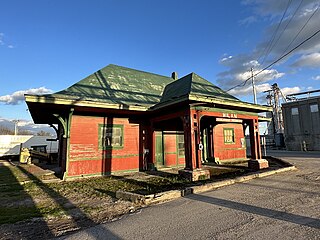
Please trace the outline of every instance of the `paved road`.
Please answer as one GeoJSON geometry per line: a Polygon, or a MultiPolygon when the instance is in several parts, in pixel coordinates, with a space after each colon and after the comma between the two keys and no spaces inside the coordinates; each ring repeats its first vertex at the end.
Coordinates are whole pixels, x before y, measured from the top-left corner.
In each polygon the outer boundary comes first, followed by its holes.
{"type": "Polygon", "coordinates": [[[237,184],[202,194],[189,196],[170,202],[142,209],[141,212],[126,216],[120,220],[90,228],[65,237],[63,239],[273,239],[320,239],[320,153],[285,153],[280,151],[271,153],[275,156],[279,156],[297,166],[298,170],[274,175],[260,179],[255,179],[245,183],[237,184]]]}

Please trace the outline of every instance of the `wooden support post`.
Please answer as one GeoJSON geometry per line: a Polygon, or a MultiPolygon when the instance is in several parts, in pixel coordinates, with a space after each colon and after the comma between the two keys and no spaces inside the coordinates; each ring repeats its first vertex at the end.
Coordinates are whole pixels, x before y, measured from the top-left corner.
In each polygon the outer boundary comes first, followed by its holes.
{"type": "Polygon", "coordinates": [[[261,159],[261,151],[260,136],[259,131],[258,120],[257,119],[253,119],[249,124],[250,139],[251,149],[251,158],[254,159],[261,159]]]}
{"type": "Polygon", "coordinates": [[[147,169],[150,170],[154,170],[155,168],[156,163],[155,150],[156,146],[155,145],[155,131],[153,125],[153,123],[151,123],[151,125],[148,129],[148,134],[149,144],[149,156],[147,164],[147,169]]]}
{"type": "Polygon", "coordinates": [[[184,129],[185,149],[185,169],[179,171],[179,174],[191,181],[195,181],[202,180],[210,178],[210,171],[201,169],[201,152],[198,147],[200,142],[200,128],[198,123],[199,119],[197,114],[188,114],[182,117],[184,129]]]}
{"type": "Polygon", "coordinates": [[[200,117],[197,111],[195,112],[193,112],[193,126],[194,130],[193,131],[195,134],[194,138],[195,142],[194,144],[195,158],[195,164],[196,168],[201,168],[202,166],[202,161],[201,163],[202,156],[202,152],[203,146],[201,140],[201,134],[200,121],[200,117]],[[202,145],[202,147],[199,146],[202,145]]]}
{"type": "Polygon", "coordinates": [[[251,159],[248,163],[248,167],[255,170],[258,170],[269,167],[268,162],[267,160],[263,159],[262,158],[261,148],[260,139],[259,128],[258,124],[258,119],[254,119],[250,121],[249,126],[250,137],[251,151],[251,159]]]}
{"type": "Polygon", "coordinates": [[[186,116],[181,117],[182,122],[183,122],[184,135],[184,139],[185,157],[185,169],[190,170],[194,169],[193,168],[192,159],[191,135],[190,116],[188,115],[184,115],[186,116]]]}

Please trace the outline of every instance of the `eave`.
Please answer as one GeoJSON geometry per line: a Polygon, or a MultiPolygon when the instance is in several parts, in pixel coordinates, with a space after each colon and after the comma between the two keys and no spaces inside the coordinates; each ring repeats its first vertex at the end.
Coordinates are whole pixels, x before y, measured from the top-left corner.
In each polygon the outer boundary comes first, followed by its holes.
{"type": "Polygon", "coordinates": [[[261,112],[270,112],[272,111],[272,107],[255,104],[239,101],[233,101],[225,99],[220,99],[202,96],[196,95],[189,95],[189,100],[192,101],[202,102],[214,104],[227,106],[231,106],[240,109],[247,109],[248,111],[261,112]]]}
{"type": "Polygon", "coordinates": [[[191,95],[186,95],[170,101],[160,103],[155,105],[156,106],[151,107],[152,110],[155,110],[170,106],[171,105],[177,104],[177,103],[186,101],[195,102],[206,103],[215,105],[220,106],[226,106],[230,108],[231,107],[238,109],[246,110],[246,111],[259,113],[260,112],[270,112],[272,111],[272,107],[255,104],[239,101],[235,101],[224,99],[220,99],[203,96],[190,94],[191,95]]]}
{"type": "Polygon", "coordinates": [[[262,116],[258,116],[258,121],[261,122],[271,122],[272,120],[272,118],[270,118],[262,116]]]}
{"type": "Polygon", "coordinates": [[[117,103],[113,104],[102,102],[95,101],[81,100],[73,100],[61,98],[56,98],[44,96],[26,95],[25,94],[25,98],[26,102],[35,103],[51,104],[64,105],[72,106],[87,107],[97,108],[112,109],[122,109],[134,111],[144,111],[148,110],[148,107],[141,106],[137,106],[133,105],[129,106],[124,104],[119,104],[117,103]]]}

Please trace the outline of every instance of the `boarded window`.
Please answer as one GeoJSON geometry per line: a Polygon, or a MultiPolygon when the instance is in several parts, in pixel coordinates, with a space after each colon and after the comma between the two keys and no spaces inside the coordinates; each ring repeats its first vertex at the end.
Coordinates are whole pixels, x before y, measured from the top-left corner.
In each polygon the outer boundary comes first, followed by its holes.
{"type": "Polygon", "coordinates": [[[225,128],[223,129],[224,137],[224,143],[235,143],[234,129],[232,128],[225,128]]]}
{"type": "Polygon", "coordinates": [[[180,135],[182,134],[178,135],[177,136],[178,153],[179,158],[180,157],[184,157],[185,155],[184,139],[184,135],[180,135]]]}
{"type": "Polygon", "coordinates": [[[298,108],[291,108],[291,114],[294,115],[299,115],[299,113],[298,108]]]}
{"type": "Polygon", "coordinates": [[[123,146],[123,125],[120,125],[114,124],[112,125],[99,125],[99,147],[100,149],[113,148],[122,148],[123,146]]]}
{"type": "Polygon", "coordinates": [[[318,112],[319,111],[318,108],[318,104],[312,104],[311,103],[310,108],[311,113],[318,112]]]}
{"type": "Polygon", "coordinates": [[[320,120],[319,115],[319,111],[318,104],[311,104],[310,106],[311,118],[311,122],[312,132],[315,134],[319,134],[320,132],[320,126],[319,124],[320,120]]]}

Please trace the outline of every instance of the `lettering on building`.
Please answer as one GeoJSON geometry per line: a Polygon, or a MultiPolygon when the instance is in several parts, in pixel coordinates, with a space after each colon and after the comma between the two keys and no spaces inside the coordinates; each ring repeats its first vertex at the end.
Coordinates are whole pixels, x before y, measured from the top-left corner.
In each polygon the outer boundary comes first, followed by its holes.
{"type": "Polygon", "coordinates": [[[237,114],[233,113],[223,113],[223,118],[237,118],[237,114]]]}

